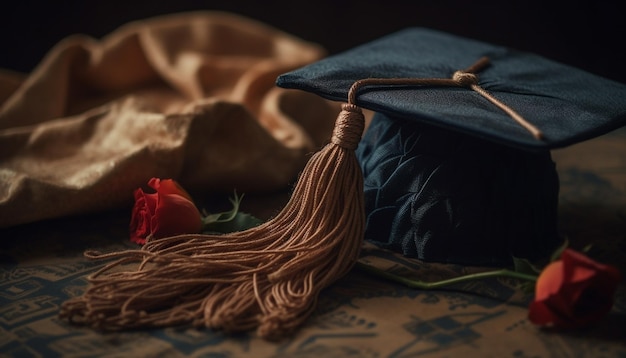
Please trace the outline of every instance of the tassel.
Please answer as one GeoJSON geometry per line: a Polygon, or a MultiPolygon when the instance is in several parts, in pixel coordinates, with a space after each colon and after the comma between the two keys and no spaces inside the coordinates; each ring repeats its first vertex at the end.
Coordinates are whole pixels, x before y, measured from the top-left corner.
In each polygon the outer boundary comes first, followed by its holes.
{"type": "Polygon", "coordinates": [[[364,131],[364,117],[359,107],[349,103],[343,105],[337,119],[330,143],[313,155],[303,170],[288,203],[276,217],[252,229],[224,235],[183,235],[148,241],[141,249],[109,253],[85,252],[86,257],[97,259],[116,259],[89,277],[90,285],[82,296],[72,298],[62,304],[60,316],[72,322],[102,330],[114,330],[169,326],[187,324],[230,332],[257,330],[258,336],[270,340],[279,339],[291,333],[305,322],[314,310],[321,291],[346,274],[358,259],[364,233],[363,180],[361,169],[354,153],[364,131]]]}

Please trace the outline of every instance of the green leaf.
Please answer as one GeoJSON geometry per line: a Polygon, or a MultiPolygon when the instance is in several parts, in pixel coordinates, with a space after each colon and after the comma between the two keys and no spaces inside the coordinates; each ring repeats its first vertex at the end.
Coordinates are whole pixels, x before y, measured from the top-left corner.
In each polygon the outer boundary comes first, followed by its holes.
{"type": "Polygon", "coordinates": [[[204,213],[203,224],[203,232],[216,233],[225,233],[241,231],[260,225],[263,221],[247,213],[239,212],[240,205],[244,195],[238,196],[235,190],[233,198],[229,198],[229,200],[233,206],[231,210],[224,212],[212,214],[204,213]]]}
{"type": "Polygon", "coordinates": [[[235,190],[234,194],[234,198],[229,198],[229,200],[233,206],[231,210],[224,212],[213,214],[209,214],[205,213],[205,217],[203,219],[203,223],[204,227],[205,227],[214,223],[227,222],[233,220],[237,214],[239,210],[240,204],[242,200],[244,195],[238,196],[235,190]]]}
{"type": "Polygon", "coordinates": [[[531,282],[527,281],[526,282],[522,282],[519,287],[521,291],[527,294],[533,294],[535,291],[535,287],[536,283],[535,282],[531,282]]]}
{"type": "Polygon", "coordinates": [[[568,238],[566,237],[563,242],[553,253],[550,259],[550,262],[553,262],[559,260],[562,253],[569,245],[570,244],[568,238]]]}
{"type": "Polygon", "coordinates": [[[232,232],[243,231],[257,226],[263,223],[263,221],[247,213],[237,212],[230,220],[224,221],[217,221],[204,226],[204,231],[209,232],[228,233],[232,232]]]}
{"type": "Polygon", "coordinates": [[[218,221],[223,214],[224,213],[209,214],[205,212],[204,215],[205,215],[203,219],[203,227],[209,225],[210,225],[218,221]]]}
{"type": "Polygon", "coordinates": [[[527,274],[536,275],[540,274],[542,270],[533,265],[529,260],[523,258],[513,257],[513,261],[514,267],[515,272],[527,274]]]}
{"type": "Polygon", "coordinates": [[[593,243],[590,243],[581,249],[579,250],[583,253],[588,254],[593,247],[593,243]]]}

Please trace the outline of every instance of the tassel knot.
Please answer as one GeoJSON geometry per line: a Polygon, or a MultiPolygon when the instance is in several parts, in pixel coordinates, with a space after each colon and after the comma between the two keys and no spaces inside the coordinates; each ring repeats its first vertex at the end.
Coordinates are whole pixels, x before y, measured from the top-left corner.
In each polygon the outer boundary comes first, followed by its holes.
{"type": "Polygon", "coordinates": [[[478,83],[478,77],[474,74],[469,72],[463,71],[457,71],[453,73],[452,79],[455,81],[461,86],[466,87],[470,87],[473,85],[477,85],[478,83]]]}
{"type": "Polygon", "coordinates": [[[355,150],[360,142],[364,127],[364,117],[361,109],[355,105],[351,104],[342,104],[342,110],[339,114],[336,120],[331,142],[343,148],[350,150],[355,150]]]}

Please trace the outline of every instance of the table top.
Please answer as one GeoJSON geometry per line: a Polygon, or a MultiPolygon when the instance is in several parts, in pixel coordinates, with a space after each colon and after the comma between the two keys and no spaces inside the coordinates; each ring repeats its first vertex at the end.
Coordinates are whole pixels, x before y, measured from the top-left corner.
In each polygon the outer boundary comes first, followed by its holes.
{"type": "MultiPolygon", "coordinates": [[[[507,278],[493,278],[462,283],[435,290],[415,289],[374,275],[357,267],[322,293],[316,310],[304,326],[290,337],[278,342],[269,342],[256,337],[254,333],[229,335],[204,329],[181,327],[108,333],[100,333],[87,328],[73,326],[58,318],[58,310],[63,301],[83,290],[87,283],[85,276],[104,264],[98,261],[90,261],[82,256],[83,250],[96,247],[104,251],[128,248],[128,211],[119,210],[95,215],[59,219],[0,230],[1,289],[0,294],[0,356],[161,356],[270,357],[277,356],[440,357],[444,356],[531,357],[609,357],[626,355],[626,286],[623,281],[619,287],[611,313],[596,325],[575,331],[563,332],[536,327],[527,320],[528,306],[533,296],[521,289],[519,280],[507,278]]],[[[616,266],[626,273],[626,130],[622,129],[587,142],[553,152],[561,183],[559,225],[574,247],[582,247],[590,243],[593,257],[616,266]]],[[[365,242],[359,262],[397,275],[431,281],[486,269],[481,268],[423,262],[382,250],[365,242]]],[[[250,195],[249,208],[267,207],[269,198],[250,195]]],[[[283,202],[284,196],[270,200],[272,205],[283,202]]]]}

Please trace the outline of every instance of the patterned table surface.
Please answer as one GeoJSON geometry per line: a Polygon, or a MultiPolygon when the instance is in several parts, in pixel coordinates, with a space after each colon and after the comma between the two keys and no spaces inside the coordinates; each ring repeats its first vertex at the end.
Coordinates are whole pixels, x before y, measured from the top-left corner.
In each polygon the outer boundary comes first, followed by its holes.
{"type": "MultiPolygon", "coordinates": [[[[249,334],[230,336],[215,332],[184,327],[101,334],[86,328],[75,327],[57,318],[59,307],[64,300],[81,292],[86,284],[85,276],[104,264],[83,259],[84,249],[96,247],[104,251],[128,247],[127,238],[128,212],[113,212],[100,215],[51,221],[0,230],[0,356],[31,357],[75,356],[140,357],[243,357],[309,357],[462,357],[626,357],[626,284],[620,285],[612,313],[598,325],[573,332],[557,332],[538,328],[527,321],[527,304],[533,298],[519,289],[518,282],[511,279],[490,279],[466,283],[439,290],[417,290],[378,278],[357,268],[324,292],[320,298],[318,309],[305,326],[293,337],[280,342],[268,342],[249,334]]],[[[574,245],[593,242],[593,255],[626,271],[626,130],[622,129],[587,142],[553,152],[561,180],[560,209],[560,225],[574,245]]],[[[403,275],[433,280],[469,272],[477,268],[419,262],[365,245],[361,262],[403,275]]]]}

